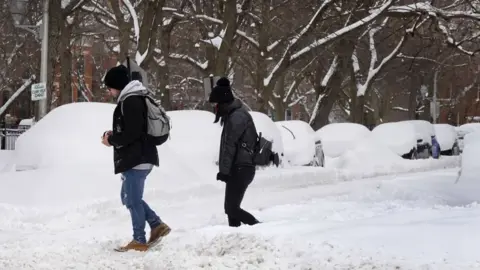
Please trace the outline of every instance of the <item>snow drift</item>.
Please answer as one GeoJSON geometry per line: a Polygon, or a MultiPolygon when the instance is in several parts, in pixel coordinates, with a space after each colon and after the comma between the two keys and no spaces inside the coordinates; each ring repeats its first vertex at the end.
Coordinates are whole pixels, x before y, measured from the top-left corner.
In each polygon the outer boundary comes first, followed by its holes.
{"type": "Polygon", "coordinates": [[[461,181],[473,181],[478,182],[480,187],[479,177],[480,173],[480,163],[479,159],[480,153],[480,130],[476,130],[478,131],[473,131],[467,134],[464,139],[464,147],[463,152],[461,156],[461,181]]]}

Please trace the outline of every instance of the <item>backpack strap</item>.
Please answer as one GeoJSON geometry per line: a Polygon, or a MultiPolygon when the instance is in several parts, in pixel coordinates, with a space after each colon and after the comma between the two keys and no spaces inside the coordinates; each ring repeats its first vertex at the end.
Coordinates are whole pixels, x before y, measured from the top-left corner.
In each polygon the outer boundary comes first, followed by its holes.
{"type": "MultiPolygon", "coordinates": [[[[246,128],[240,137],[240,142],[241,140],[240,146],[246,150],[249,154],[254,155],[255,153],[255,149],[250,149],[244,141],[243,139],[245,135],[245,133],[247,129],[246,128]]],[[[252,123],[253,127],[254,130],[257,135],[256,141],[254,147],[255,147],[261,136],[261,131],[259,135],[258,134],[254,123],[253,118],[250,114],[251,113],[246,112],[246,113],[248,116],[249,122],[252,123]]]]}

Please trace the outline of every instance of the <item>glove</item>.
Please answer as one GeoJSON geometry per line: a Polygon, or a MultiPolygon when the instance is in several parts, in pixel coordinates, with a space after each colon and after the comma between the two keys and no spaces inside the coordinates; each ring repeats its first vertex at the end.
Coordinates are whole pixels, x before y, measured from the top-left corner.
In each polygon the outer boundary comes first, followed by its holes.
{"type": "Polygon", "coordinates": [[[229,175],[224,174],[219,172],[220,173],[217,173],[216,179],[222,181],[226,183],[227,181],[228,183],[229,175]]]}

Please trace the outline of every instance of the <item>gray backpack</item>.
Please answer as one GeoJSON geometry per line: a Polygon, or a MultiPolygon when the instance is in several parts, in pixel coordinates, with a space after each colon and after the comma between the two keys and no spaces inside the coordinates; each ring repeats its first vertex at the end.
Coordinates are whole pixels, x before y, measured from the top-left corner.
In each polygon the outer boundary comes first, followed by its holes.
{"type": "MultiPolygon", "coordinates": [[[[159,104],[150,96],[144,96],[147,109],[147,133],[151,141],[156,145],[161,145],[166,142],[169,137],[171,126],[170,119],[167,114],[164,108],[159,104]]],[[[122,103],[122,115],[123,113],[123,101],[122,103]]]]}

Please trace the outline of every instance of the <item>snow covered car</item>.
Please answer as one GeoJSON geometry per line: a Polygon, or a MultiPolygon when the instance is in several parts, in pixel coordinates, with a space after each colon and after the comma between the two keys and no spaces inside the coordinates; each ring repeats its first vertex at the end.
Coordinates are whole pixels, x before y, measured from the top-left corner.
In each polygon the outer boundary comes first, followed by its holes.
{"type": "Polygon", "coordinates": [[[414,126],[410,123],[402,121],[400,122],[393,122],[383,123],[375,127],[371,132],[372,136],[374,140],[382,144],[388,148],[393,152],[405,159],[418,159],[417,144],[417,138],[414,126]]]}
{"type": "Polygon", "coordinates": [[[480,123],[468,123],[461,125],[462,126],[455,127],[457,133],[457,137],[458,143],[460,150],[460,152],[462,152],[464,147],[464,138],[465,138],[467,134],[480,130],[480,123]]]}
{"type": "Polygon", "coordinates": [[[400,122],[410,123],[414,128],[416,136],[417,144],[417,148],[418,158],[426,159],[432,156],[432,151],[433,151],[432,147],[434,143],[432,140],[436,140],[435,135],[435,131],[433,126],[430,122],[423,120],[406,120],[400,122]]]}
{"type": "Polygon", "coordinates": [[[315,140],[315,132],[308,123],[300,120],[290,120],[288,121],[279,121],[275,122],[281,133],[285,154],[285,159],[291,166],[324,166],[324,155],[322,147],[321,140],[315,140]]]}
{"type": "Polygon", "coordinates": [[[162,152],[161,148],[168,147],[173,151],[171,158],[191,164],[194,163],[202,163],[215,164],[218,160],[218,154],[220,143],[220,136],[222,127],[218,124],[213,123],[215,116],[212,112],[200,110],[177,110],[173,111],[167,111],[167,115],[170,117],[171,125],[170,137],[166,144],[159,146],[160,152],[162,152]]]}
{"type": "Polygon", "coordinates": [[[460,155],[460,148],[458,142],[456,130],[454,126],[447,124],[434,124],[435,134],[436,134],[436,138],[440,146],[441,155],[460,155]]]}
{"type": "Polygon", "coordinates": [[[282,138],[280,131],[275,123],[269,116],[263,113],[254,111],[249,111],[253,119],[258,133],[262,132],[262,137],[268,140],[272,141],[272,151],[278,154],[280,160],[280,164],[282,164],[284,159],[284,148],[282,138]]]}
{"type": "Polygon", "coordinates": [[[327,125],[316,131],[315,138],[316,140],[321,141],[323,151],[325,155],[331,158],[335,158],[340,156],[348,150],[354,147],[370,135],[370,130],[364,126],[356,123],[332,123],[327,125]]]}

